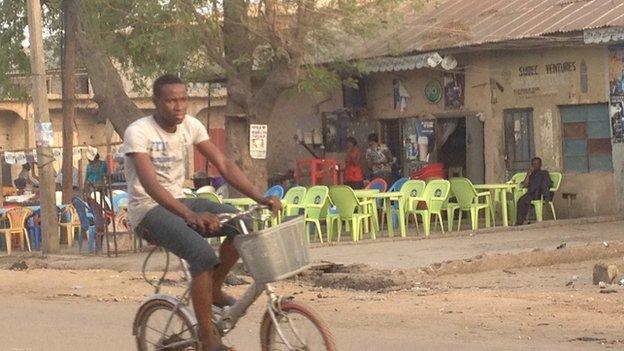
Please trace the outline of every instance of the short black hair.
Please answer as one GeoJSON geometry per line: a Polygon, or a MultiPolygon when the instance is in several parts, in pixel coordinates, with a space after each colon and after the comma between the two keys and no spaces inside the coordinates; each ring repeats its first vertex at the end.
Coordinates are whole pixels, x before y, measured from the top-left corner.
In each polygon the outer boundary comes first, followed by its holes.
{"type": "Polygon", "coordinates": [[[354,146],[358,146],[356,145],[358,144],[356,139],[353,137],[347,137],[346,141],[347,139],[347,143],[348,142],[352,143],[354,146]]]}
{"type": "Polygon", "coordinates": [[[533,158],[532,158],[531,162],[535,161],[539,161],[541,165],[542,161],[543,160],[539,157],[535,157],[533,158]]]}
{"type": "Polygon", "coordinates": [[[376,133],[371,133],[370,135],[369,133],[367,140],[370,142],[377,142],[375,143],[379,142],[379,139],[376,133]]]}
{"type": "Polygon", "coordinates": [[[159,97],[161,93],[163,85],[176,84],[185,84],[182,79],[181,80],[178,76],[171,74],[164,74],[156,79],[153,84],[153,94],[155,97],[159,97]]]}

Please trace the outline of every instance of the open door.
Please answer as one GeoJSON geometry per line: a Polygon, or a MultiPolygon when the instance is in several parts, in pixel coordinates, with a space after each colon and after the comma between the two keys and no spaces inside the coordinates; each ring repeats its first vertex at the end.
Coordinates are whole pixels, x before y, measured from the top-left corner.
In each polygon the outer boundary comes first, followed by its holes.
{"type": "Polygon", "coordinates": [[[484,143],[484,125],[477,116],[466,116],[466,176],[475,184],[483,184],[485,180],[484,143]]]}

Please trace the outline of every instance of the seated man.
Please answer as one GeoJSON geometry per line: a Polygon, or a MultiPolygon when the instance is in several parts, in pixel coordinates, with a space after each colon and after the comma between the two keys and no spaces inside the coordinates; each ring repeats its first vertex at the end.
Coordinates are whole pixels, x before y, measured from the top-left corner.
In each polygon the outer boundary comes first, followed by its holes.
{"type": "Polygon", "coordinates": [[[527,188],[527,193],[522,196],[518,201],[517,208],[517,221],[516,225],[522,225],[526,218],[531,205],[531,201],[540,199],[543,196],[546,201],[550,201],[550,189],[552,186],[552,181],[548,172],[541,169],[542,161],[539,157],[534,157],[531,162],[531,166],[527,172],[525,179],[521,183],[523,187],[527,188]]]}
{"type": "Polygon", "coordinates": [[[211,305],[231,305],[233,299],[222,292],[222,286],[227,274],[239,257],[232,242],[233,228],[221,228],[216,214],[236,211],[232,207],[200,199],[184,199],[183,186],[187,154],[193,145],[213,164],[232,186],[259,203],[270,207],[276,212],[282,207],[278,199],[264,198],[262,192],[255,188],[235,163],[226,157],[209,139],[205,126],[195,118],[186,115],[188,97],[185,85],[177,76],[165,75],[155,80],[153,87],[153,100],[156,110],[154,115],[141,118],[133,123],[126,129],[124,137],[125,162],[125,173],[129,192],[128,220],[139,236],[152,243],[165,248],[189,263],[192,277],[191,294],[193,305],[199,324],[201,342],[204,350],[227,350],[212,333],[211,305]],[[227,236],[222,246],[218,258],[203,236],[227,236]]]}

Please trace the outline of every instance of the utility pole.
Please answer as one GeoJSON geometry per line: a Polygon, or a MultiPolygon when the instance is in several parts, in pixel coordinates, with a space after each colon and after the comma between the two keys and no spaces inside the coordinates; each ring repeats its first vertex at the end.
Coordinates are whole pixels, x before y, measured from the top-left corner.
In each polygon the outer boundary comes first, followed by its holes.
{"type": "Polygon", "coordinates": [[[76,0],[64,0],[64,31],[62,73],[62,107],[63,117],[62,121],[63,137],[62,187],[62,204],[70,204],[73,193],[73,182],[79,183],[81,179],[73,180],[73,127],[75,114],[76,68],[76,61],[77,29],[78,13],[76,0]]]}
{"type": "Polygon", "coordinates": [[[30,57],[32,81],[32,95],[34,107],[34,115],[36,132],[37,157],[40,173],[40,181],[39,194],[41,209],[42,246],[43,254],[59,252],[58,226],[55,199],[55,185],[54,178],[52,146],[43,139],[41,130],[51,129],[46,87],[46,77],[43,46],[41,8],[40,0],[27,0],[30,50],[30,57]]]}

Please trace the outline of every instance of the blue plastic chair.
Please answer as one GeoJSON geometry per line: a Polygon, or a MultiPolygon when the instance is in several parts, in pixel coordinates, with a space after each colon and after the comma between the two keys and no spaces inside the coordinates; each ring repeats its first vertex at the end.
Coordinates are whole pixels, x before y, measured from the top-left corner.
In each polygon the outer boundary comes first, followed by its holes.
{"type": "Polygon", "coordinates": [[[285,193],[284,188],[280,185],[274,185],[265,192],[264,195],[266,197],[276,197],[280,199],[283,199],[285,193]]]}
{"type": "Polygon", "coordinates": [[[26,224],[27,229],[32,250],[39,250],[41,246],[42,240],[41,227],[35,223],[35,217],[40,216],[40,209],[33,211],[33,214],[27,219],[26,224]]]}
{"type": "Polygon", "coordinates": [[[395,181],[391,186],[389,190],[389,192],[393,192],[400,191],[401,188],[403,184],[409,180],[409,178],[408,177],[404,177],[395,181]]]}
{"type": "Polygon", "coordinates": [[[96,233],[95,218],[90,208],[86,202],[80,198],[75,195],[72,199],[72,203],[75,208],[78,215],[81,226],[80,234],[78,239],[79,247],[79,252],[82,248],[82,240],[83,234],[88,234],[88,245],[89,253],[95,252],[96,246],[96,233]]]}

